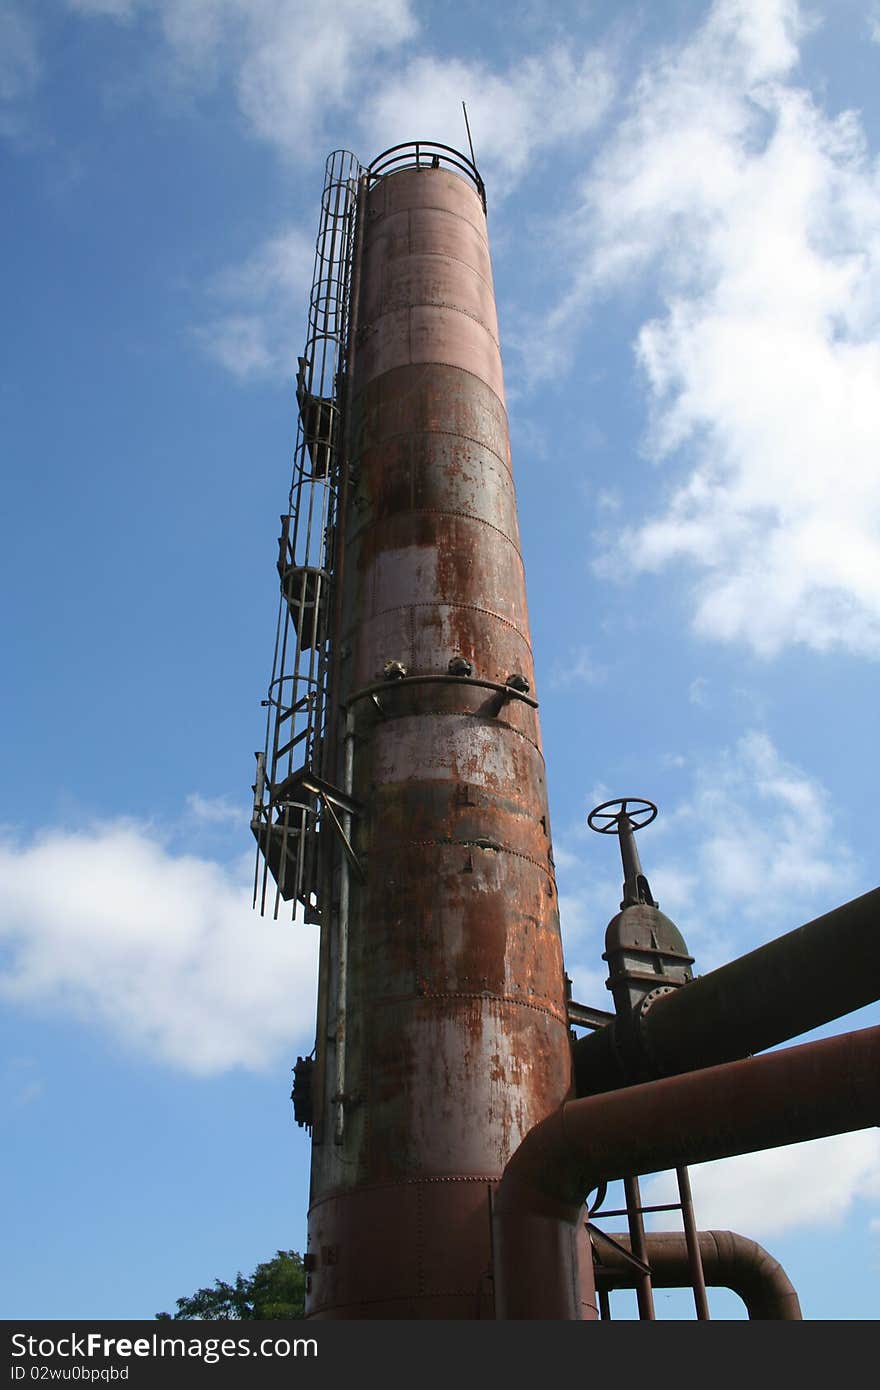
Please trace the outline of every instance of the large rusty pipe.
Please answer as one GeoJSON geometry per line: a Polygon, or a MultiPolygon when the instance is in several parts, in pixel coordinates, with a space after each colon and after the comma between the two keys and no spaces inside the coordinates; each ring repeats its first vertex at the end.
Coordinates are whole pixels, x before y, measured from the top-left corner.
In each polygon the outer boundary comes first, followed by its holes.
{"type": "Polygon", "coordinates": [[[344,1088],[344,1120],[312,1146],[307,1315],[322,1318],[467,1318],[492,1315],[490,1213],[492,1190],[524,1134],[571,1093],[571,1056],[545,776],[535,686],[486,221],[478,176],[417,146],[372,170],[360,193],[355,342],[347,391],[351,448],[337,625],[339,674],[333,709],[347,708],[351,776],[342,779],[354,805],[350,840],[359,871],[339,877],[348,897],[338,908],[347,930],[337,938],[338,977],[345,981],[344,1030],[335,1054],[345,1073],[327,1075],[326,1105],[344,1088]]]}
{"type": "MultiPolygon", "coordinates": [[[[712,1287],[729,1289],[741,1298],[751,1320],[801,1320],[802,1315],[797,1294],[783,1267],[757,1242],[731,1231],[706,1231],[698,1233],[699,1250],[706,1284],[712,1287]]],[[[648,1233],[644,1240],[653,1286],[663,1288],[690,1287],[692,1278],[687,1243],[684,1232],[648,1233]]],[[[640,1273],[619,1249],[602,1238],[604,1233],[596,1231],[596,1284],[602,1294],[611,1289],[635,1288],[640,1273]]],[[[629,1251],[630,1245],[628,1234],[613,1232],[613,1240],[629,1251]]]]}
{"type": "Polygon", "coordinates": [[[640,1046],[639,1073],[633,1076],[616,1041],[616,1022],[573,1045],[576,1095],[591,1095],[655,1077],[662,1077],[740,1059],[786,1041],[880,999],[880,951],[876,948],[880,923],[880,889],[876,889],[663,996],[637,1021],[640,1046]]]}
{"type": "Polygon", "coordinates": [[[563,1104],[531,1130],[508,1163],[494,1200],[493,1219],[497,1316],[501,1318],[577,1319],[579,1302],[559,1252],[573,1240],[586,1195],[603,1181],[663,1170],[874,1126],[880,1118],[880,1028],[872,1028],[563,1104]]]}

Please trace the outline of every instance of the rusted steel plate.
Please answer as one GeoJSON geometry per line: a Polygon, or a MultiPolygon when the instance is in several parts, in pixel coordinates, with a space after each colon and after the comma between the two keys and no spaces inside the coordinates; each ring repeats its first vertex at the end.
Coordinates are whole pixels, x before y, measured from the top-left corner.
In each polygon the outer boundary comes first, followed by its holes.
{"type": "Polygon", "coordinates": [[[370,1019],[367,1095],[364,1102],[370,1137],[368,1149],[361,1155],[365,1180],[429,1173],[449,1175],[480,1172],[494,1178],[539,1114],[544,1115],[567,1090],[568,1072],[558,1061],[564,1021],[541,1010],[477,995],[461,998],[448,994],[377,1005],[370,1019]]]}
{"type": "Polygon", "coordinates": [[[457,310],[431,305],[422,305],[407,309],[391,310],[372,322],[362,320],[359,350],[359,368],[365,383],[384,373],[403,366],[432,363],[454,366],[474,374],[487,383],[499,398],[504,402],[504,388],[500,354],[495,340],[488,328],[467,314],[457,310]]]}
{"type": "Polygon", "coordinates": [[[488,384],[501,400],[505,400],[501,357],[495,338],[486,326],[461,311],[430,305],[416,305],[410,311],[410,360],[413,364],[427,362],[453,365],[472,373],[488,384]]]}
{"type": "Polygon", "coordinates": [[[436,432],[474,441],[492,452],[510,471],[511,463],[507,419],[503,403],[488,384],[453,367],[438,364],[403,367],[359,387],[353,412],[354,457],[356,464],[365,451],[401,435],[436,432]]]}
{"type": "MultiPolygon", "coordinates": [[[[351,687],[358,690],[379,680],[386,660],[402,660],[412,674],[445,673],[451,658],[458,653],[472,662],[476,678],[503,683],[512,672],[521,672],[534,688],[531,653],[526,636],[497,615],[463,605],[433,604],[424,611],[406,605],[363,619],[351,687]]],[[[417,708],[424,710],[459,709],[497,713],[498,700],[484,689],[476,688],[471,694],[458,688],[452,704],[447,693],[434,687],[428,692],[420,689],[417,708]]],[[[388,716],[414,708],[416,686],[390,688],[379,696],[388,716]]],[[[513,701],[503,706],[503,718],[521,728],[533,728],[535,717],[513,701]]]]}
{"type": "Polygon", "coordinates": [[[361,300],[362,322],[375,327],[382,315],[413,306],[434,306],[455,309],[474,318],[484,326],[498,344],[497,316],[492,285],[475,269],[437,250],[424,254],[402,254],[390,261],[378,254],[382,247],[373,248],[364,266],[365,290],[361,300]]]}
{"type": "Polygon", "coordinates": [[[481,607],[523,631],[526,625],[522,611],[525,589],[523,563],[518,550],[502,533],[478,519],[446,512],[418,512],[388,518],[372,530],[361,546],[361,581],[365,589],[364,617],[402,606],[439,602],[454,602],[481,607]]]}
{"type": "Polygon", "coordinates": [[[491,287],[493,280],[489,248],[484,227],[482,232],[470,222],[462,218],[458,212],[435,209],[413,208],[409,213],[409,230],[408,249],[411,254],[442,254],[465,263],[491,287]]]}
{"type": "Polygon", "coordinates": [[[404,307],[437,307],[456,310],[475,318],[498,343],[497,314],[492,286],[475,269],[436,250],[429,254],[411,254],[397,262],[385,265],[382,280],[382,298],[379,312],[387,312],[404,307]]]}
{"type": "Polygon", "coordinates": [[[435,719],[414,714],[409,717],[381,723],[374,729],[369,750],[363,754],[362,769],[377,788],[402,786],[411,781],[435,780],[453,785],[465,784],[484,789],[491,794],[508,796],[511,804],[526,804],[533,820],[536,837],[540,832],[540,816],[534,817],[537,802],[546,796],[543,762],[530,743],[499,728],[492,722],[467,717],[435,719]]]}
{"type": "Polygon", "coordinates": [[[423,510],[469,515],[489,523],[519,549],[519,538],[514,491],[506,465],[491,451],[475,441],[448,432],[420,433],[410,432],[376,446],[361,455],[358,466],[358,485],[353,498],[350,539],[376,520],[398,513],[423,510]]]}
{"type": "Polygon", "coordinates": [[[370,191],[367,201],[368,234],[380,218],[408,209],[418,209],[422,212],[436,209],[443,213],[452,213],[471,223],[482,236],[486,236],[485,216],[479,196],[470,182],[448,170],[424,168],[420,170],[405,170],[382,179],[370,191]]]}
{"type": "Polygon", "coordinates": [[[549,877],[529,861],[503,851],[462,844],[411,843],[380,850],[369,858],[369,885],[364,894],[365,910],[372,910],[375,924],[363,957],[364,989],[373,1000],[394,1001],[422,995],[484,995],[497,1001],[540,1009],[560,1019],[557,980],[562,964],[554,895],[548,891],[549,877]],[[428,877],[434,884],[433,902],[426,908],[419,885],[428,877]],[[417,912],[420,932],[415,936],[405,930],[417,912]]]}
{"type": "Polygon", "coordinates": [[[416,1182],[364,1188],[317,1203],[310,1212],[310,1252],[316,1265],[310,1276],[309,1302],[313,1317],[355,1318],[494,1318],[491,1284],[487,1277],[490,1265],[490,1184],[478,1175],[455,1181],[416,1182]]]}

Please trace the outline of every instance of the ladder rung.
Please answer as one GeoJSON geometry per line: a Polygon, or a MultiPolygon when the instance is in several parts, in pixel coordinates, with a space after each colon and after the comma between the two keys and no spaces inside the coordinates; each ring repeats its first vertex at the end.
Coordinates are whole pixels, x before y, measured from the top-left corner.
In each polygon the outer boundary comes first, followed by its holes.
{"type": "Polygon", "coordinates": [[[279,726],[293,715],[300,712],[308,706],[314,699],[314,692],[310,691],[293,705],[278,716],[277,723],[279,726]]]}
{"type": "Polygon", "coordinates": [[[304,739],[308,736],[309,729],[305,728],[292,739],[282,747],[278,749],[275,758],[276,762],[282,758],[304,739]]]}
{"type": "MultiPolygon", "coordinates": [[[[682,1210],[682,1203],[672,1203],[659,1205],[639,1206],[632,1209],[642,1213],[652,1213],[668,1211],[682,1210]]],[[[591,1220],[594,1214],[596,1218],[613,1217],[620,1217],[628,1215],[627,1208],[608,1211],[600,1210],[591,1215],[591,1220]]]]}

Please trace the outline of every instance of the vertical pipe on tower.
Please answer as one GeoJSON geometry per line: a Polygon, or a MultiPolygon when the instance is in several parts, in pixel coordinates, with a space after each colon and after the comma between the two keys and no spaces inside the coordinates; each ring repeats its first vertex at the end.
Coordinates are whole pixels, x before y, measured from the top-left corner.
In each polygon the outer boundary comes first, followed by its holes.
{"type": "Polygon", "coordinates": [[[351,439],[343,572],[335,637],[339,653],[338,701],[348,721],[353,844],[361,872],[348,877],[343,1086],[336,1090],[335,1068],[323,1067],[323,1124],[313,1143],[307,1313],[316,1317],[492,1318],[491,1199],[506,1163],[526,1133],[567,1097],[571,1080],[570,1048],[543,759],[536,707],[519,695],[534,679],[482,186],[448,167],[421,167],[415,162],[361,186],[357,324],[348,384],[351,439]]]}

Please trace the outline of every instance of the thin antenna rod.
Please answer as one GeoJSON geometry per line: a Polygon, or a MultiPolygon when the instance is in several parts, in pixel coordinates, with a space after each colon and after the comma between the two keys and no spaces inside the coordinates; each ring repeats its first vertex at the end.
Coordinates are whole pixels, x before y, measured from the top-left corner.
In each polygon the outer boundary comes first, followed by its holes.
{"type": "Polygon", "coordinates": [[[470,152],[471,162],[476,168],[476,164],[473,145],[466,107],[466,103],[462,100],[462,105],[470,152]]]}

